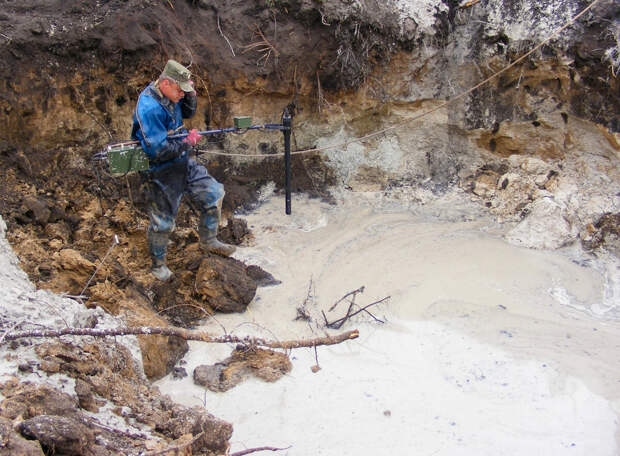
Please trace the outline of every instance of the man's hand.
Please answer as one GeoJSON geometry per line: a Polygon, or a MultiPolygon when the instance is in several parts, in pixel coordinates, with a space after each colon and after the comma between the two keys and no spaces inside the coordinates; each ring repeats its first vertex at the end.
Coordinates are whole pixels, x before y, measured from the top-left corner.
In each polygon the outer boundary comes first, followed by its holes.
{"type": "MultiPolygon", "coordinates": [[[[195,89],[189,92],[185,92],[186,95],[195,96],[196,96],[196,92],[195,89]]],[[[188,82],[192,87],[192,88],[194,87],[194,83],[193,80],[189,80],[188,82]]]]}
{"type": "Polygon", "coordinates": [[[194,146],[200,141],[201,137],[201,135],[199,134],[197,129],[194,129],[190,130],[188,135],[183,139],[183,141],[193,147],[194,146]]]}

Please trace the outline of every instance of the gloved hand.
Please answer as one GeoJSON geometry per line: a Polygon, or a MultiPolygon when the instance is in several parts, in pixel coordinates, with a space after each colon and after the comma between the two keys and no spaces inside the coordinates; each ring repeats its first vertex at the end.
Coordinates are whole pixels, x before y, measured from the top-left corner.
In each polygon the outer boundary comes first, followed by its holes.
{"type": "Polygon", "coordinates": [[[197,129],[193,129],[191,130],[190,130],[188,135],[182,140],[183,142],[188,144],[193,147],[194,146],[200,141],[201,137],[201,135],[199,134],[197,129]]]}
{"type": "MultiPolygon", "coordinates": [[[[192,96],[196,96],[196,92],[197,91],[193,90],[189,92],[185,92],[185,94],[192,96]]],[[[194,84],[193,80],[189,80],[188,82],[193,88],[194,86],[194,84]]]]}

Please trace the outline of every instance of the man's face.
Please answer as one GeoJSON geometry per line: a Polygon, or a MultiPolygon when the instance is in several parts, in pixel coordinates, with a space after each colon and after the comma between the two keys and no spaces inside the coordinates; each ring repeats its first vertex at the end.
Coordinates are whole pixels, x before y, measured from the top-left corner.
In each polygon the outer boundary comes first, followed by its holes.
{"type": "Polygon", "coordinates": [[[159,87],[163,95],[167,97],[171,102],[175,103],[179,102],[184,95],[185,94],[177,83],[165,79],[161,81],[161,82],[159,87]]]}

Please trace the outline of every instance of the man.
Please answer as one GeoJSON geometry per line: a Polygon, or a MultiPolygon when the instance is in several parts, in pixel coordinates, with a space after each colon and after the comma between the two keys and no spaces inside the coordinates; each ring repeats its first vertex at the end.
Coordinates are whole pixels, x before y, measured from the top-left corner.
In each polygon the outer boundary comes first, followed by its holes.
{"type": "Polygon", "coordinates": [[[139,140],[150,162],[150,169],[142,174],[146,195],[150,223],[147,230],[148,247],[152,262],[151,272],[158,279],[164,281],[170,279],[172,273],[166,265],[166,251],[169,237],[175,226],[175,220],[183,194],[187,193],[200,209],[199,235],[201,248],[227,257],[235,251],[235,247],[221,242],[216,239],[224,194],[223,185],[210,176],[204,166],[189,158],[189,153],[201,138],[196,129],[192,129],[184,139],[170,139],[169,135],[187,132],[182,123],[184,118],[190,118],[196,113],[197,99],[189,70],[174,60],[169,60],[157,81],[153,82],[140,94],[133,118],[132,139],[139,140]]]}

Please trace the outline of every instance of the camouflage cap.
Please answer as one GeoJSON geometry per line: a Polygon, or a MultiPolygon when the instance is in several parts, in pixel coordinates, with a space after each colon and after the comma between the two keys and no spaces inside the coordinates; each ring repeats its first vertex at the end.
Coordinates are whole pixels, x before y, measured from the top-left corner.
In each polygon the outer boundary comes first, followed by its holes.
{"type": "Polygon", "coordinates": [[[186,68],[179,63],[173,60],[169,60],[166,64],[162,73],[162,76],[167,77],[175,81],[180,87],[184,92],[191,92],[195,90],[193,86],[189,83],[191,76],[191,72],[186,68]]]}

